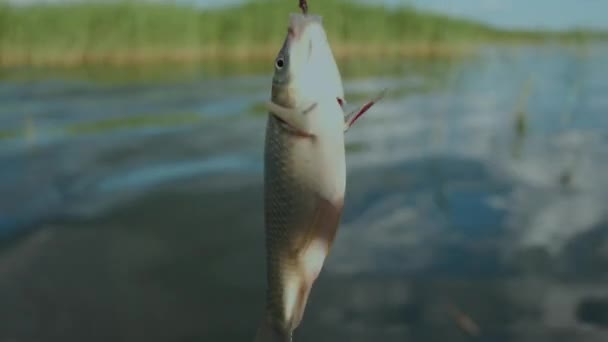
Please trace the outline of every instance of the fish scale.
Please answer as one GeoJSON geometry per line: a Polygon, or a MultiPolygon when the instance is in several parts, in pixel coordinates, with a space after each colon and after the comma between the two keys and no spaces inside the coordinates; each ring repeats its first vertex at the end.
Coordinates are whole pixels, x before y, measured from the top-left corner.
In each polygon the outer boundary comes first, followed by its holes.
{"type": "Polygon", "coordinates": [[[346,180],[346,172],[344,134],[353,124],[360,117],[383,96],[384,92],[355,111],[345,115],[343,107],[346,102],[340,73],[329,44],[320,16],[304,14],[291,14],[286,38],[275,60],[275,69],[272,80],[271,100],[265,104],[269,111],[266,132],[264,159],[264,209],[267,280],[265,315],[257,330],[254,342],[290,342],[294,331],[301,322],[312,286],[320,273],[337,233],[343,209],[346,180]]]}
{"type": "Polygon", "coordinates": [[[306,220],[314,215],[314,209],[310,204],[314,200],[312,192],[299,182],[293,166],[291,150],[293,144],[287,131],[283,129],[277,119],[273,117],[268,117],[265,156],[265,186],[264,200],[266,204],[265,216],[268,290],[267,291],[267,310],[269,315],[278,327],[288,326],[293,323],[281,320],[285,311],[284,294],[283,289],[285,285],[283,279],[290,272],[297,273],[299,264],[297,256],[290,252],[297,250],[305,234],[303,228],[307,227],[306,220]],[[298,233],[293,232],[299,229],[303,230],[298,233]]]}
{"type": "Polygon", "coordinates": [[[337,232],[342,211],[345,185],[344,112],[336,99],[343,97],[341,80],[319,16],[292,15],[286,39],[276,59],[264,150],[264,211],[267,283],[265,316],[258,329],[255,342],[288,342],[301,321],[313,283],[317,278],[337,232]]]}

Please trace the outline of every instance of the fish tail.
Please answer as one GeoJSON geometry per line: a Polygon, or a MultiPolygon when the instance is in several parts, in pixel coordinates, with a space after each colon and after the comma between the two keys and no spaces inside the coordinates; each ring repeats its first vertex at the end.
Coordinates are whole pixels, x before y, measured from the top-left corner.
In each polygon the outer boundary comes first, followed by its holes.
{"type": "Polygon", "coordinates": [[[292,342],[291,334],[275,327],[268,319],[264,319],[259,326],[255,337],[254,342],[292,342]]]}

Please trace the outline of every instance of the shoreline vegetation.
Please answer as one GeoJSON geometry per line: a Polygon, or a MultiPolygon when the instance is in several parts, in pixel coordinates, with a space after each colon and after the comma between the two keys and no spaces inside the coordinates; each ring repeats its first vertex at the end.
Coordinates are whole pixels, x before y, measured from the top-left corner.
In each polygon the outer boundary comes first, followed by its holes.
{"type": "MultiPolygon", "coordinates": [[[[191,63],[203,61],[230,61],[241,62],[270,59],[275,56],[285,36],[288,14],[298,12],[297,1],[275,0],[256,0],[233,6],[213,9],[203,9],[188,5],[141,1],[82,1],[67,3],[41,3],[29,5],[13,5],[0,0],[0,66],[37,66],[134,65],[161,63],[191,63]]],[[[401,7],[394,9],[342,0],[322,0],[312,4],[310,12],[324,16],[324,24],[337,59],[395,57],[455,57],[473,53],[483,43],[529,44],[556,43],[581,44],[594,39],[606,39],[608,34],[601,32],[573,31],[556,32],[501,30],[478,22],[423,11],[410,7],[401,7]]]]}

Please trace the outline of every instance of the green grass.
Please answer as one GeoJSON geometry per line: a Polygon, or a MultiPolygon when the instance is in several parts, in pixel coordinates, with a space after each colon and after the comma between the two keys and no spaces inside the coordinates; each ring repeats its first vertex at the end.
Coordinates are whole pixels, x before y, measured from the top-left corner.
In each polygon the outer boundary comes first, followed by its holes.
{"type": "Polygon", "coordinates": [[[23,135],[22,132],[14,131],[0,131],[0,141],[5,140],[11,140],[19,137],[23,135]]]}
{"type": "MultiPolygon", "coordinates": [[[[185,113],[149,114],[140,114],[136,116],[109,118],[100,120],[69,124],[58,128],[56,133],[73,135],[78,136],[85,135],[109,133],[124,130],[130,130],[161,127],[172,127],[196,124],[210,120],[199,114],[195,113],[183,112],[185,113]]],[[[0,130],[0,142],[8,140],[21,139],[35,139],[36,135],[36,127],[34,119],[28,118],[25,122],[24,127],[11,130],[0,130]]]]}
{"type": "Polygon", "coordinates": [[[108,119],[92,122],[88,122],[76,124],[66,127],[66,132],[77,135],[84,134],[101,133],[109,131],[113,131],[125,129],[144,128],[148,127],[169,126],[176,126],[197,123],[202,121],[202,117],[194,113],[175,113],[170,115],[158,116],[141,115],[132,117],[116,118],[108,119]]]}
{"type": "MultiPolygon", "coordinates": [[[[144,62],[151,59],[191,60],[210,56],[216,58],[262,56],[274,55],[285,35],[288,13],[299,11],[296,0],[256,0],[235,7],[207,10],[184,5],[138,1],[83,1],[74,3],[38,4],[27,6],[14,6],[0,0],[0,64],[35,64],[50,60],[63,61],[67,64],[126,61],[144,62]]],[[[586,32],[542,32],[502,31],[477,22],[424,12],[406,6],[392,12],[382,7],[341,0],[310,1],[311,12],[324,16],[324,24],[333,45],[339,50],[355,47],[370,53],[390,47],[403,53],[414,51],[414,46],[436,46],[448,44],[472,44],[484,41],[536,41],[548,38],[582,42],[593,35],[586,32]]]]}

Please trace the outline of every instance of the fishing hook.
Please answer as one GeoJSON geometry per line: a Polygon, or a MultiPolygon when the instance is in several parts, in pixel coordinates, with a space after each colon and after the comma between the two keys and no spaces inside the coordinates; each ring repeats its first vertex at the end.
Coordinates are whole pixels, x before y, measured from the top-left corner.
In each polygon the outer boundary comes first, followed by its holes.
{"type": "Polygon", "coordinates": [[[303,14],[306,15],[308,12],[308,7],[307,0],[299,0],[299,6],[301,9],[303,14]]]}

